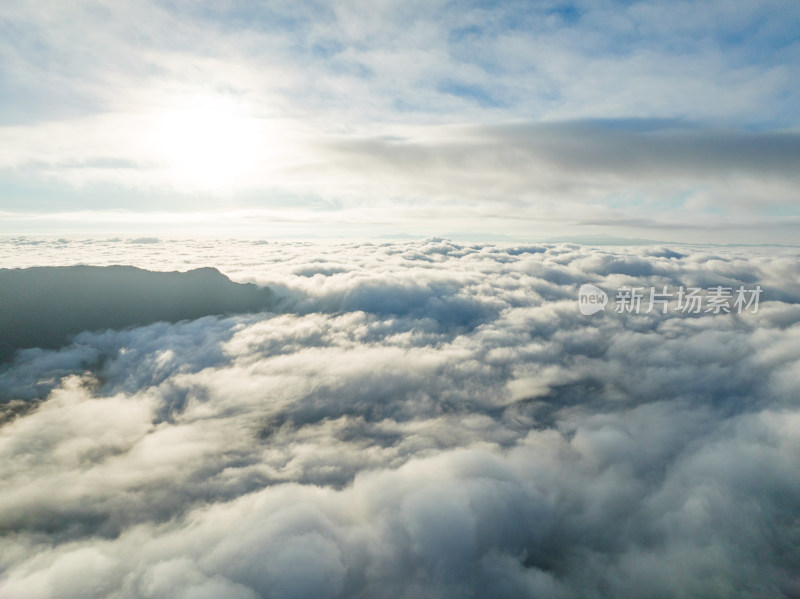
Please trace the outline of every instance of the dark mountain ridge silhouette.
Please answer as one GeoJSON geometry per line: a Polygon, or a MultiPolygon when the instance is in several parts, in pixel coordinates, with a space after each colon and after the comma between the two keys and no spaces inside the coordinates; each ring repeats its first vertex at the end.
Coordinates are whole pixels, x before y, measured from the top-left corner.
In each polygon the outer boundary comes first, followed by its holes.
{"type": "Polygon", "coordinates": [[[37,267],[22,269],[0,269],[0,363],[10,360],[18,349],[37,347],[53,349],[65,345],[73,335],[88,330],[119,329],[161,321],[175,322],[210,315],[255,312],[269,309],[273,293],[269,289],[250,284],[235,283],[215,268],[200,268],[184,272],[154,272],[130,266],[110,266],[104,267],[79,265],[63,267],[37,267]]]}

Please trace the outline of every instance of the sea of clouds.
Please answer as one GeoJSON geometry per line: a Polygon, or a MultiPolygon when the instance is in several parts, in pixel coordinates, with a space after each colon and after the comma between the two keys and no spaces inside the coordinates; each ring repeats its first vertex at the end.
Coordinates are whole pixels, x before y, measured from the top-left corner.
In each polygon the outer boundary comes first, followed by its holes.
{"type": "Polygon", "coordinates": [[[800,252],[795,248],[634,247],[595,248],[566,244],[469,244],[438,239],[379,243],[220,242],[156,240],[45,240],[3,239],[1,267],[77,264],[127,264],[158,271],[214,266],[234,280],[268,286],[276,295],[272,311],[80,334],[62,350],[25,349],[0,372],[0,596],[12,598],[162,597],[199,598],[440,597],[642,598],[691,597],[799,597],[800,589],[800,252]],[[613,293],[623,285],[763,287],[756,314],[615,313],[613,293]],[[577,291],[584,282],[605,289],[612,299],[604,312],[585,317],[578,309],[577,291]]]}

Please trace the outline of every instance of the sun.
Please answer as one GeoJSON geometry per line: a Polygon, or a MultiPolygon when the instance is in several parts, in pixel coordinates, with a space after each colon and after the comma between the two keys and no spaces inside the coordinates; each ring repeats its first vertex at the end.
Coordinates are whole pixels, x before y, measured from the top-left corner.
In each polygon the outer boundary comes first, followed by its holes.
{"type": "Polygon", "coordinates": [[[163,113],[159,116],[156,131],[156,152],[169,180],[180,187],[201,190],[229,190],[247,186],[255,173],[264,141],[259,120],[252,117],[235,101],[225,98],[207,96],[194,98],[177,108],[163,113]]]}

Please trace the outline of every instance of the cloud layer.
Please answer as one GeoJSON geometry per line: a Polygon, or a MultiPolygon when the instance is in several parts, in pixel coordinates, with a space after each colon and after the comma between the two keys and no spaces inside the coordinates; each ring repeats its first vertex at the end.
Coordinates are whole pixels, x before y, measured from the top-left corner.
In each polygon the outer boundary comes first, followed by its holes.
{"type": "Polygon", "coordinates": [[[424,235],[476,230],[527,239],[536,225],[567,235],[589,223],[612,235],[641,235],[630,228],[663,229],[649,238],[699,242],[793,242],[800,212],[797,195],[800,51],[794,26],[800,16],[796,3],[769,0],[742,6],[721,0],[678,2],[661,0],[493,3],[425,1],[338,2],[335,8],[318,2],[218,2],[82,0],[68,4],[45,1],[0,7],[0,85],[7,91],[0,100],[0,222],[6,232],[53,233],[86,228],[99,217],[98,231],[149,233],[157,227],[220,235],[219,225],[273,235],[322,236],[409,233],[424,235]],[[249,210],[264,210],[257,220],[249,210]]]}
{"type": "MultiPolygon", "coordinates": [[[[26,350],[0,376],[0,386],[17,399],[4,405],[7,422],[0,430],[0,457],[6,465],[0,479],[0,591],[8,597],[350,597],[780,597],[797,595],[800,427],[796,393],[800,360],[800,275],[796,251],[643,248],[599,250],[572,245],[480,245],[432,239],[423,242],[330,245],[242,243],[211,246],[205,259],[236,279],[270,285],[279,301],[273,312],[79,335],[74,344],[57,351],[26,350]],[[579,314],[576,293],[585,281],[611,292],[622,285],[762,285],[764,294],[757,314],[579,314]]],[[[126,259],[140,267],[174,259],[191,243],[161,242],[127,248],[126,259]]],[[[73,242],[69,257],[90,249],[88,244],[73,242]]],[[[24,264],[26,246],[18,246],[13,259],[24,264]]]]}

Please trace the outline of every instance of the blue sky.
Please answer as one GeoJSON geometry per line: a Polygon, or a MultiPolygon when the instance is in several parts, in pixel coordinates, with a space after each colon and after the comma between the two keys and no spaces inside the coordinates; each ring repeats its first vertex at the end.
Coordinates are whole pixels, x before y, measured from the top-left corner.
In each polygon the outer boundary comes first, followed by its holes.
{"type": "Polygon", "coordinates": [[[800,5],[792,2],[295,2],[40,2],[0,7],[0,233],[49,233],[118,232],[264,236],[373,236],[397,234],[432,235],[456,231],[530,239],[601,234],[685,241],[793,243],[800,223],[800,101],[800,5]]]}

